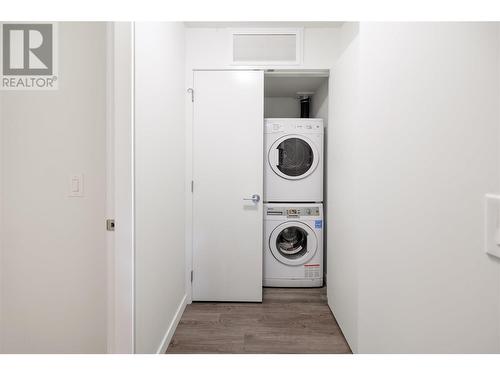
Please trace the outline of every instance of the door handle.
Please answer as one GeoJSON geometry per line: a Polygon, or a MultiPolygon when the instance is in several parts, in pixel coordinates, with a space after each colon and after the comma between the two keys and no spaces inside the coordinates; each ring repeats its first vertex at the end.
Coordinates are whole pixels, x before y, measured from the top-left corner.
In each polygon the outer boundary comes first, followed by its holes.
{"type": "Polygon", "coordinates": [[[280,165],[280,150],[281,149],[277,148],[275,150],[275,165],[278,166],[280,165]]]}
{"type": "Polygon", "coordinates": [[[243,200],[248,201],[252,201],[254,203],[258,203],[260,200],[260,196],[258,194],[254,194],[250,197],[252,198],[243,198],[243,200]]]}

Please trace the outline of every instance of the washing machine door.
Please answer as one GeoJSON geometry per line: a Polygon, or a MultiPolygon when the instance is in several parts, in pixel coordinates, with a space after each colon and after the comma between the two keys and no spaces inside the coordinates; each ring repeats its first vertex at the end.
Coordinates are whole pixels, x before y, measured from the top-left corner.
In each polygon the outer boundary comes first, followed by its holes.
{"type": "Polygon", "coordinates": [[[276,227],[271,234],[269,241],[269,247],[274,257],[280,262],[287,265],[296,266],[302,265],[310,261],[317,251],[317,246],[318,242],[314,230],[303,222],[295,221],[288,221],[276,227]]]}
{"type": "Polygon", "coordinates": [[[276,174],[285,179],[296,180],[305,178],[313,172],[317,166],[319,161],[319,154],[313,142],[306,137],[298,135],[287,135],[274,142],[269,151],[268,156],[268,161],[271,167],[276,174]]]}

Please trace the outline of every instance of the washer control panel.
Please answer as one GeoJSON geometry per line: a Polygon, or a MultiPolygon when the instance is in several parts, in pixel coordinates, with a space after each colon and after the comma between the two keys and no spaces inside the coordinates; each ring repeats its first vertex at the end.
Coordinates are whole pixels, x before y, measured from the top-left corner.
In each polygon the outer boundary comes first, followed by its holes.
{"type": "Polygon", "coordinates": [[[320,216],[319,208],[313,206],[311,207],[303,207],[299,208],[295,207],[271,207],[267,208],[266,214],[269,216],[280,216],[293,217],[316,216],[320,216]]]}

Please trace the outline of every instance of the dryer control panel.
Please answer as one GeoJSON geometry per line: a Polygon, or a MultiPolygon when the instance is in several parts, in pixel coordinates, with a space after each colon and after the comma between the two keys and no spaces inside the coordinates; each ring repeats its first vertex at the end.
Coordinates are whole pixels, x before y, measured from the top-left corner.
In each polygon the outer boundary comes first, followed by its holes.
{"type": "Polygon", "coordinates": [[[297,118],[275,119],[269,118],[271,119],[265,119],[265,123],[264,127],[267,134],[279,133],[290,134],[311,134],[309,133],[323,134],[324,128],[323,119],[319,118],[297,118]]]}
{"type": "Polygon", "coordinates": [[[300,217],[309,216],[319,216],[320,212],[319,207],[310,206],[312,207],[299,207],[301,208],[293,207],[268,207],[266,213],[267,215],[272,216],[300,217]]]}

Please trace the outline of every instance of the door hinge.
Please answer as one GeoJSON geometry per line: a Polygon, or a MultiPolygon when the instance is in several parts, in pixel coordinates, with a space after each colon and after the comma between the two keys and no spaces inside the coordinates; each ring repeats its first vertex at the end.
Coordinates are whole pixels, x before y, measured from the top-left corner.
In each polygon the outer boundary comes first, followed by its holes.
{"type": "Polygon", "coordinates": [[[188,87],[187,92],[191,94],[191,101],[194,102],[194,90],[193,88],[189,88],[188,87]]]}
{"type": "Polygon", "coordinates": [[[194,190],[194,182],[195,181],[191,180],[191,191],[193,194],[194,190]]]}
{"type": "Polygon", "coordinates": [[[190,275],[191,284],[193,281],[193,277],[194,273],[192,269],[190,275]]]}
{"type": "Polygon", "coordinates": [[[106,219],[106,230],[109,231],[115,231],[115,220],[113,219],[106,219]]]}

